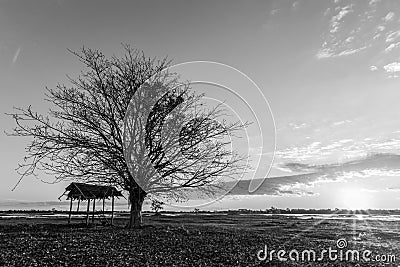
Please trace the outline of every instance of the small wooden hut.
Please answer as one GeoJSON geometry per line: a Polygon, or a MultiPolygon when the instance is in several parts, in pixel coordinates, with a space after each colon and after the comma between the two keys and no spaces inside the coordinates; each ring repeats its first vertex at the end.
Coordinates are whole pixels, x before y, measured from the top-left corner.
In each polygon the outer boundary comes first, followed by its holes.
{"type": "Polygon", "coordinates": [[[95,206],[96,200],[101,199],[103,200],[103,216],[105,213],[105,199],[110,199],[111,197],[112,202],[111,221],[111,225],[113,224],[114,214],[114,198],[123,197],[122,193],[115,188],[116,187],[89,184],[72,182],[67,188],[66,186],[65,192],[59,198],[59,199],[66,194],[68,200],[70,200],[70,207],[68,221],[69,225],[71,223],[71,219],[73,203],[74,200],[78,200],[77,213],[79,210],[80,202],[87,200],[86,222],[87,226],[89,223],[90,201],[93,200],[92,224],[93,222],[94,224],[95,206]]]}

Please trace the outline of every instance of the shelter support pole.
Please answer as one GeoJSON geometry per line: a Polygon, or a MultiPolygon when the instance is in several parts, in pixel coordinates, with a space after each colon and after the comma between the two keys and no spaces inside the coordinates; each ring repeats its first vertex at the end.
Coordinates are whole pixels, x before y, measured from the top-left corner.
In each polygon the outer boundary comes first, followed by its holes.
{"type": "Polygon", "coordinates": [[[78,198],[77,212],[79,212],[80,205],[81,197],[78,198]]]}
{"type": "Polygon", "coordinates": [[[97,199],[93,199],[93,205],[92,218],[92,222],[94,225],[94,221],[95,209],[95,200],[97,199]]]}
{"type": "Polygon", "coordinates": [[[105,197],[103,197],[103,217],[105,217],[105,197]]]}
{"type": "Polygon", "coordinates": [[[71,222],[72,207],[73,201],[72,196],[70,202],[70,207],[68,220],[68,224],[72,223],[71,222]]]}
{"type": "Polygon", "coordinates": [[[88,199],[87,211],[86,218],[86,225],[89,225],[89,215],[90,203],[90,199],[88,199]]]}
{"type": "Polygon", "coordinates": [[[111,225],[113,225],[114,215],[114,196],[112,196],[112,204],[111,219],[111,225]]]}

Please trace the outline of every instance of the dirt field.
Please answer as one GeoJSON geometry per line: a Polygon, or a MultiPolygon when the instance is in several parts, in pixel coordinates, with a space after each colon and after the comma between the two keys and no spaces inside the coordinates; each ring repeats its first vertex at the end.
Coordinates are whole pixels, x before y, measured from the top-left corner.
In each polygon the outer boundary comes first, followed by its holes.
{"type": "Polygon", "coordinates": [[[185,214],[173,216],[146,216],[143,229],[133,230],[125,230],[126,218],[117,217],[115,227],[97,225],[87,228],[83,223],[83,219],[74,218],[72,226],[66,225],[66,218],[54,218],[50,219],[36,218],[30,219],[22,218],[0,219],[0,266],[396,266],[400,265],[400,229],[399,222],[392,222],[353,220],[334,220],[300,219],[292,217],[253,215],[238,215],[185,214]],[[321,260],[317,260],[321,255],[321,251],[330,247],[339,251],[336,242],[344,238],[347,242],[345,249],[364,251],[371,250],[371,257],[386,255],[385,262],[332,260],[327,255],[321,260]],[[279,261],[275,252],[273,259],[258,260],[257,252],[264,249],[266,245],[268,252],[282,250],[286,251],[286,261],[279,261]],[[302,250],[315,250],[317,261],[302,260],[301,255],[302,250]],[[292,260],[288,255],[293,249],[300,252],[300,260],[292,260]],[[390,255],[396,255],[396,262],[388,262],[395,260],[390,255]]]}

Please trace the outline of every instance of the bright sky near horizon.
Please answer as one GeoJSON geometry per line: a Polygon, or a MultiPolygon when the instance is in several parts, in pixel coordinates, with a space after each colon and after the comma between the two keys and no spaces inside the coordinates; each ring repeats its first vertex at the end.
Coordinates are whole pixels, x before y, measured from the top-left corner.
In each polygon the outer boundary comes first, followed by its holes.
{"type": "MultiPolygon", "coordinates": [[[[400,208],[400,162],[387,157],[365,158],[373,153],[387,153],[400,154],[400,126],[399,122],[400,78],[400,2],[396,0],[351,1],[347,0],[321,1],[302,0],[264,1],[71,1],[65,0],[17,1],[0,2],[0,62],[1,114],[12,112],[13,106],[31,106],[42,113],[50,106],[43,100],[46,86],[54,87],[59,83],[68,83],[66,75],[76,76],[83,67],[67,49],[78,50],[83,46],[101,50],[107,55],[121,53],[121,43],[127,43],[143,51],[148,56],[162,57],[167,56],[175,63],[197,60],[209,60],[233,66],[246,74],[256,82],[270,103],[277,129],[277,146],[276,157],[270,176],[276,177],[318,172],[311,178],[303,179],[297,177],[290,183],[276,180],[275,187],[266,195],[218,204],[224,207],[265,208],[270,206],[308,208],[400,208]],[[360,167],[339,173],[338,168],[352,160],[359,160],[360,167]],[[329,166],[322,170],[314,165],[329,166]]],[[[26,140],[1,134],[1,174],[0,201],[13,199],[33,201],[54,200],[62,194],[65,184],[47,185],[32,177],[26,178],[15,191],[11,191],[19,176],[13,171],[23,157],[26,140]]],[[[12,118],[1,115],[1,131],[10,131],[13,126],[12,118]]],[[[257,96],[248,95],[254,101],[258,101],[257,96]]]]}

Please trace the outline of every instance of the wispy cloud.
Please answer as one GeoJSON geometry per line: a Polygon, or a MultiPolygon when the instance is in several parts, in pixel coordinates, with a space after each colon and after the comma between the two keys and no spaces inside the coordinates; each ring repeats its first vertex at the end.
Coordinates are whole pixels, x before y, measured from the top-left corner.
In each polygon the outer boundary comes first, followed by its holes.
{"type": "Polygon", "coordinates": [[[294,3],[293,1],[292,7],[293,9],[297,9],[297,8],[299,5],[299,1],[295,1],[294,3]]]}
{"type": "Polygon", "coordinates": [[[334,33],[337,32],[340,26],[342,19],[347,15],[352,12],[353,12],[352,5],[348,5],[346,6],[341,8],[339,12],[331,18],[330,22],[331,30],[330,28],[330,33],[334,33]]]}
{"type": "MultiPolygon", "coordinates": [[[[314,195],[311,189],[317,184],[336,182],[345,182],[354,179],[363,179],[373,177],[395,177],[400,176],[400,155],[390,154],[375,154],[364,158],[347,162],[324,165],[311,165],[293,162],[285,164],[283,167],[290,169],[296,172],[303,172],[303,174],[299,174],[287,176],[274,177],[265,179],[257,190],[251,194],[256,195],[314,195]]],[[[230,192],[231,195],[248,195],[249,181],[243,179],[230,192]]]]}
{"type": "Polygon", "coordinates": [[[375,66],[370,66],[369,70],[370,68],[370,71],[376,71],[379,69],[375,66]]]}
{"type": "Polygon", "coordinates": [[[392,31],[388,33],[387,34],[385,41],[385,42],[389,43],[395,41],[399,36],[400,38],[400,30],[396,30],[398,31],[392,31]]]}
{"type": "Polygon", "coordinates": [[[12,61],[13,64],[15,64],[18,59],[19,56],[21,51],[21,46],[19,47],[18,48],[14,54],[12,61]]]}
{"type": "Polygon", "coordinates": [[[389,12],[384,18],[383,16],[383,20],[386,22],[392,21],[394,19],[395,15],[395,13],[393,12],[389,12]]]}
{"type": "Polygon", "coordinates": [[[319,59],[334,57],[335,55],[333,49],[324,47],[323,48],[319,50],[316,56],[319,59]]]}
{"type": "Polygon", "coordinates": [[[390,77],[398,77],[397,72],[400,72],[400,62],[393,62],[388,64],[384,66],[383,65],[384,70],[390,74],[390,77]]]}
{"type": "MultiPolygon", "coordinates": [[[[400,37],[399,24],[400,20],[397,19],[397,9],[387,10],[388,6],[383,5],[385,1],[377,0],[371,0],[366,3],[365,2],[351,1],[335,2],[325,9],[324,17],[328,16],[329,20],[325,19],[327,26],[322,35],[322,43],[316,54],[317,59],[335,58],[355,55],[369,48],[376,47],[380,58],[382,58],[382,54],[386,54],[391,53],[400,46],[400,42],[396,39],[400,37]],[[387,43],[382,50],[382,41],[387,43]]],[[[382,67],[382,60],[373,64],[382,67]]],[[[392,9],[398,5],[393,4],[392,9]]]]}
{"type": "Polygon", "coordinates": [[[328,7],[324,12],[323,15],[324,17],[328,16],[331,10],[332,9],[328,7]]]}
{"type": "Polygon", "coordinates": [[[372,39],[375,40],[382,36],[382,32],[387,28],[383,25],[379,25],[376,27],[376,31],[375,29],[374,35],[372,39]]]}
{"type": "Polygon", "coordinates": [[[397,48],[400,46],[400,42],[396,42],[398,43],[393,43],[386,47],[384,51],[386,52],[384,53],[388,53],[397,48]]]}
{"type": "MultiPolygon", "coordinates": [[[[332,162],[333,159],[346,160],[368,155],[370,153],[395,153],[396,151],[400,151],[400,139],[388,139],[380,140],[369,138],[359,141],[348,139],[341,139],[334,141],[324,143],[320,142],[312,142],[308,144],[300,146],[295,146],[279,150],[275,152],[276,162],[293,162],[295,161],[303,163],[307,163],[311,162],[325,164],[323,163],[332,162]]],[[[344,123],[336,122],[340,125],[332,126],[337,127],[343,127],[344,123]]],[[[280,166],[282,169],[284,166],[280,166]]]]}
{"type": "Polygon", "coordinates": [[[352,55],[362,51],[368,47],[366,46],[362,46],[364,47],[361,47],[353,49],[347,49],[342,51],[338,53],[335,53],[334,49],[330,48],[324,48],[319,51],[316,56],[317,56],[318,59],[328,58],[332,58],[344,56],[352,55]]]}
{"type": "Polygon", "coordinates": [[[275,153],[277,158],[283,160],[293,160],[297,158],[299,160],[304,161],[315,157],[321,153],[321,149],[322,145],[321,142],[314,142],[310,144],[305,146],[297,147],[293,147],[278,151],[275,153]]]}
{"type": "Polygon", "coordinates": [[[367,47],[368,46],[364,46],[362,47],[361,47],[353,49],[348,49],[343,51],[338,54],[338,56],[345,56],[355,54],[360,52],[366,49],[367,47]]]}
{"type": "Polygon", "coordinates": [[[371,0],[369,3],[370,6],[373,6],[382,1],[380,0],[371,0]]]}
{"type": "Polygon", "coordinates": [[[294,130],[303,129],[307,127],[307,124],[305,123],[295,124],[297,123],[289,123],[289,127],[294,130]]]}
{"type": "Polygon", "coordinates": [[[274,16],[275,15],[279,12],[279,9],[274,9],[270,11],[270,15],[274,16]]]}
{"type": "Polygon", "coordinates": [[[360,41],[357,35],[361,29],[359,25],[352,23],[352,18],[358,14],[351,15],[355,13],[354,4],[351,4],[343,6],[337,6],[334,11],[330,8],[327,8],[324,13],[324,17],[334,12],[335,12],[329,20],[328,30],[323,33],[324,40],[319,50],[317,51],[316,56],[318,59],[333,58],[354,55],[366,49],[368,45],[360,41]]]}

